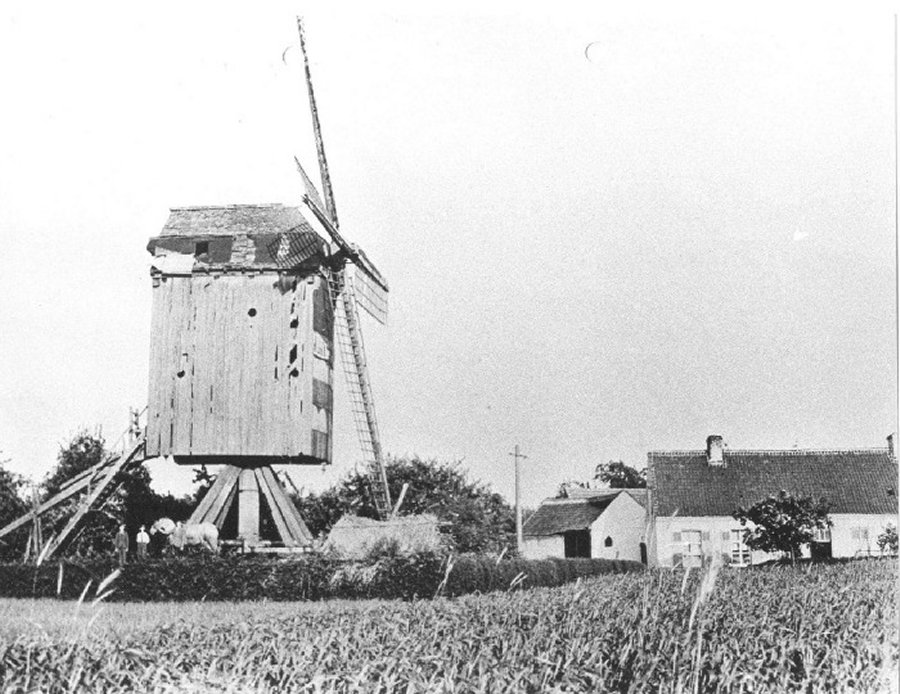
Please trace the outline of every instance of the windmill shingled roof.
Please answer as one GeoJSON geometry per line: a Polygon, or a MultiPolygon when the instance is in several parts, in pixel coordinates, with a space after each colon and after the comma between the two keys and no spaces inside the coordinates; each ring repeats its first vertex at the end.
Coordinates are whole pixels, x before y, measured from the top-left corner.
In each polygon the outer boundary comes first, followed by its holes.
{"type": "Polygon", "coordinates": [[[747,507],[768,496],[783,490],[799,495],[825,498],[830,504],[832,514],[896,514],[898,510],[897,490],[898,482],[898,465],[886,448],[859,450],[724,450],[725,466],[708,466],[705,451],[649,452],[648,457],[649,482],[654,515],[705,516],[731,516],[739,506],[747,507]]]}
{"type": "Polygon", "coordinates": [[[286,232],[290,230],[309,232],[313,230],[298,207],[290,207],[277,203],[269,204],[241,204],[237,205],[181,207],[171,208],[169,217],[159,236],[189,236],[253,234],[270,234],[286,232]]]}
{"type": "MultiPolygon", "coordinates": [[[[196,262],[183,267],[178,265],[181,271],[174,274],[183,274],[184,270],[204,272],[211,268],[228,269],[267,269],[299,271],[314,271],[323,263],[328,251],[326,242],[306,220],[299,208],[272,204],[171,208],[168,219],[159,236],[150,239],[147,250],[156,257],[175,255],[195,256],[196,262]],[[198,252],[201,242],[205,249],[198,252]]],[[[174,272],[160,260],[154,267],[164,275],[174,272]]]]}

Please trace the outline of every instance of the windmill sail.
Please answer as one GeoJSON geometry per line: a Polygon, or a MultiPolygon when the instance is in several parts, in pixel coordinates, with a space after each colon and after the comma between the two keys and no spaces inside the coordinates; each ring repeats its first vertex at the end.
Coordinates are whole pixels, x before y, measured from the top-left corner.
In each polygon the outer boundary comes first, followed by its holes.
{"type": "Polygon", "coordinates": [[[355,265],[351,265],[347,273],[355,291],[355,296],[358,306],[383,325],[387,323],[387,300],[386,293],[383,288],[372,280],[369,275],[362,271],[355,265]]]}
{"type": "Polygon", "coordinates": [[[312,181],[303,168],[298,158],[295,156],[294,158],[298,171],[303,179],[306,195],[320,210],[324,210],[326,207],[320,196],[318,191],[312,181]]]}
{"type": "MultiPolygon", "coordinates": [[[[380,516],[387,519],[391,513],[391,501],[367,368],[357,308],[357,300],[352,277],[343,268],[335,272],[329,271],[329,282],[336,308],[335,325],[341,358],[349,388],[351,405],[363,454],[371,471],[375,504],[380,516]]],[[[324,210],[319,206],[314,187],[297,161],[307,189],[304,201],[331,235],[333,241],[348,258],[386,292],[387,286],[380,274],[358,249],[347,243],[340,235],[338,219],[315,99],[301,18],[297,17],[297,22],[321,177],[324,197],[324,210]]],[[[370,302],[376,308],[378,302],[370,302]]]]}

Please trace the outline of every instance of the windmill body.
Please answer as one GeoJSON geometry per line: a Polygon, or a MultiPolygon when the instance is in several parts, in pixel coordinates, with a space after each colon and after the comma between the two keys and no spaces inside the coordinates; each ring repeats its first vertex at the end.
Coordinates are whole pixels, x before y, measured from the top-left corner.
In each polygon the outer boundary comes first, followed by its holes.
{"type": "Polygon", "coordinates": [[[322,267],[327,254],[325,241],[311,228],[297,208],[274,205],[174,208],[160,235],[151,240],[153,293],[147,431],[147,456],[171,456],[180,464],[319,464],[331,462],[333,336],[333,309],[322,267]]]}
{"type": "Polygon", "coordinates": [[[146,455],[171,457],[176,463],[225,465],[189,522],[214,522],[222,531],[231,517],[235,538],[250,546],[268,544],[262,536],[262,519],[271,519],[275,542],[291,548],[309,545],[310,534],[271,468],[273,464],[317,465],[331,463],[334,343],[334,314],[328,279],[328,245],[310,226],[299,209],[275,204],[174,208],[160,235],[151,239],[153,296],[146,443],[146,455]]]}

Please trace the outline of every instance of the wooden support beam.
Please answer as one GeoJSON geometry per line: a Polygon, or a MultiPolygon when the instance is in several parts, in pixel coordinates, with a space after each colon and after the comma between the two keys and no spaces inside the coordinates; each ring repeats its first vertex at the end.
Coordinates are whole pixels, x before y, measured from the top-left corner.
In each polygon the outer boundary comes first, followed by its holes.
{"type": "Polygon", "coordinates": [[[221,531],[224,525],[225,521],[237,495],[238,487],[236,477],[234,482],[231,486],[224,504],[220,508],[214,519],[212,517],[211,520],[217,527],[221,531]]]}
{"type": "Polygon", "coordinates": [[[238,479],[238,538],[244,540],[246,544],[252,546],[258,544],[260,527],[259,518],[259,488],[254,470],[249,468],[241,469],[238,479]]]}
{"type": "Polygon", "coordinates": [[[270,485],[270,479],[264,475],[262,467],[254,470],[259,488],[267,503],[278,533],[285,546],[290,547],[296,546],[293,534],[289,528],[283,514],[282,510],[275,500],[270,485]]]}
{"type": "Polygon", "coordinates": [[[95,503],[110,492],[110,488],[120,472],[129,466],[143,450],[145,443],[143,438],[133,447],[127,455],[122,455],[105,469],[101,479],[63,529],[59,536],[49,543],[49,547],[45,548],[44,558],[48,558],[54,554],[64,550],[77,536],[87,512],[92,509],[95,503]]]}
{"type": "Polygon", "coordinates": [[[312,544],[312,536],[296,507],[276,478],[274,472],[270,466],[260,468],[262,474],[267,478],[274,499],[286,521],[293,538],[298,544],[306,546],[312,544]]]}
{"type": "Polygon", "coordinates": [[[90,486],[96,475],[117,459],[108,459],[84,471],[65,484],[58,493],[26,514],[0,529],[0,538],[40,516],[74,495],[90,486]]]}
{"type": "Polygon", "coordinates": [[[391,516],[396,516],[404,500],[409,487],[409,483],[404,483],[403,485],[397,501],[391,513],[391,516]]]}
{"type": "Polygon", "coordinates": [[[211,486],[187,521],[190,525],[210,520],[211,511],[214,517],[218,512],[221,504],[226,500],[231,487],[237,479],[240,472],[239,468],[230,465],[223,468],[216,477],[211,486]]]}

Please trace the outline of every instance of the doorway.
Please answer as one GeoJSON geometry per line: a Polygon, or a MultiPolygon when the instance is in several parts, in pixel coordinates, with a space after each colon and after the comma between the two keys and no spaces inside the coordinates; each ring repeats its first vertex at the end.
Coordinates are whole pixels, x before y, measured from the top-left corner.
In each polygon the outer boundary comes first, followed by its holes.
{"type": "Polygon", "coordinates": [[[566,558],[590,558],[591,554],[591,538],[589,529],[569,531],[564,534],[564,554],[566,558]]]}

